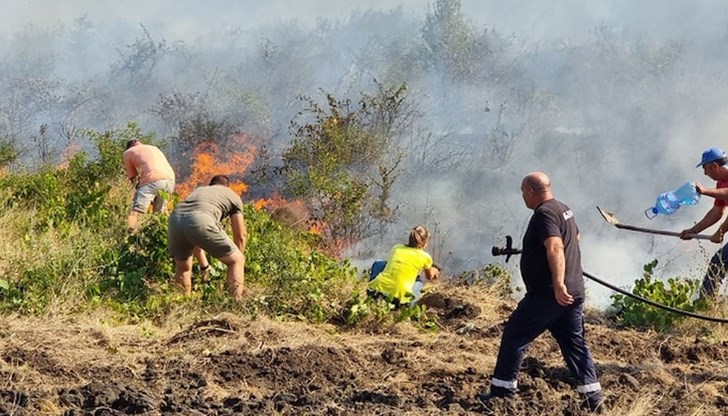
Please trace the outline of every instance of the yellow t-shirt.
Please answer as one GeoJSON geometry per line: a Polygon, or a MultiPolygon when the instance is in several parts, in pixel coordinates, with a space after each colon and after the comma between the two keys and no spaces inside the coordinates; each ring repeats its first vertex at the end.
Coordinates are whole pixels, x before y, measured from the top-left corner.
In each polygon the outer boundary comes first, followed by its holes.
{"type": "Polygon", "coordinates": [[[432,267],[433,260],[431,256],[422,249],[412,248],[402,244],[394,245],[384,270],[374,279],[369,284],[368,288],[398,300],[402,303],[407,302],[413,297],[412,288],[420,271],[426,268],[432,267]]]}

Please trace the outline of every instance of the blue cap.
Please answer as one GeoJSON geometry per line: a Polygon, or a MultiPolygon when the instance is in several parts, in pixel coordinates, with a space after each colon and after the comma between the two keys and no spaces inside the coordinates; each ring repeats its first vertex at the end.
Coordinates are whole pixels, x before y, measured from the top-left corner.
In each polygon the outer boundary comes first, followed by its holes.
{"type": "Polygon", "coordinates": [[[700,167],[708,163],[715,162],[724,158],[726,158],[726,153],[721,149],[713,147],[703,151],[701,161],[696,167],[700,167]]]}

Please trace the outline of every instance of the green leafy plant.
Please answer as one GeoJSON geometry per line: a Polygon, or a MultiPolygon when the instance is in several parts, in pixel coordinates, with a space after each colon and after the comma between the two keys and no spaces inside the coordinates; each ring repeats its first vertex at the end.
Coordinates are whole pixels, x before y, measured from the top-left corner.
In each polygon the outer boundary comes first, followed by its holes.
{"type": "Polygon", "coordinates": [[[246,251],[246,284],[250,284],[257,292],[258,306],[277,316],[288,316],[314,322],[326,322],[336,317],[353,292],[361,289],[356,270],[347,260],[340,260],[319,251],[320,237],[309,233],[288,228],[273,220],[267,212],[256,210],[246,205],[245,214],[248,236],[246,251]]]}
{"type": "Polygon", "coordinates": [[[349,99],[338,99],[331,94],[326,94],[326,105],[319,104],[312,97],[300,97],[306,106],[291,124],[293,138],[291,146],[284,154],[286,186],[290,194],[305,201],[313,218],[320,221],[328,245],[332,252],[339,252],[341,248],[359,240],[372,231],[373,225],[391,222],[396,218],[397,208],[390,206],[391,192],[399,174],[402,155],[392,141],[411,121],[415,112],[407,106],[405,85],[386,88],[380,85],[377,93],[372,95],[363,94],[357,105],[349,99]]]}
{"type": "Polygon", "coordinates": [[[112,295],[120,301],[144,301],[153,293],[151,288],[167,289],[174,272],[174,266],[171,258],[167,250],[168,246],[167,232],[168,216],[161,214],[149,214],[136,232],[129,234],[122,244],[118,254],[110,252],[109,256],[112,260],[106,270],[104,279],[100,283],[100,292],[112,295]]]}
{"type": "Polygon", "coordinates": [[[426,331],[432,332],[438,330],[440,326],[436,314],[429,313],[426,305],[421,305],[417,304],[400,306],[398,309],[393,303],[380,299],[373,299],[357,292],[352,294],[351,298],[344,306],[341,316],[333,321],[348,326],[373,326],[380,327],[387,324],[392,324],[402,322],[410,322],[419,328],[426,331]]]}
{"type": "Polygon", "coordinates": [[[17,145],[11,141],[7,139],[0,139],[0,168],[3,168],[15,161],[20,155],[20,151],[17,145]]]}
{"type": "MultiPolygon", "coordinates": [[[[694,311],[701,306],[701,302],[692,300],[699,286],[699,281],[676,278],[670,278],[665,282],[654,277],[654,270],[658,263],[657,259],[643,266],[644,270],[642,278],[636,280],[632,293],[658,303],[675,308],[687,311],[694,311]]],[[[684,316],[651,306],[638,300],[619,294],[611,295],[613,302],[613,306],[619,310],[617,317],[626,326],[642,328],[650,328],[660,331],[667,331],[684,318],[684,316]]]]}
{"type": "Polygon", "coordinates": [[[118,216],[126,210],[127,201],[122,201],[110,197],[111,192],[124,179],[122,157],[125,142],[132,138],[141,138],[148,142],[154,142],[151,137],[143,134],[135,123],[130,122],[125,129],[107,131],[102,133],[89,130],[85,132],[95,146],[92,152],[79,152],[69,160],[67,166],[45,166],[38,171],[13,173],[0,177],[0,188],[9,190],[10,196],[5,202],[5,206],[37,211],[34,227],[36,231],[57,227],[64,227],[72,223],[81,223],[94,227],[109,227],[115,220],[114,215],[118,216]]]}

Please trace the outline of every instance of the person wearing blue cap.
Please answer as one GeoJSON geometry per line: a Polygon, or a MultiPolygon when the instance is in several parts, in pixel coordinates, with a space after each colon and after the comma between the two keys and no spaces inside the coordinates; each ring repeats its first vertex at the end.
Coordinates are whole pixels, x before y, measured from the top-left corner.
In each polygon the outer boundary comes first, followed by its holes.
{"type": "MultiPolygon", "coordinates": [[[[700,163],[695,167],[702,167],[705,175],[718,182],[715,188],[707,188],[696,182],[696,190],[699,194],[714,198],[714,204],[701,220],[693,226],[681,232],[681,239],[690,239],[690,234],[697,234],[722,220],[728,204],[728,157],[723,149],[712,147],[703,152],[700,163]]],[[[699,295],[701,299],[714,298],[719,290],[726,273],[725,265],[728,264],[728,243],[715,253],[711,259],[700,289],[699,295]]],[[[728,217],[712,235],[710,241],[719,244],[723,242],[723,236],[728,230],[728,217]]]]}

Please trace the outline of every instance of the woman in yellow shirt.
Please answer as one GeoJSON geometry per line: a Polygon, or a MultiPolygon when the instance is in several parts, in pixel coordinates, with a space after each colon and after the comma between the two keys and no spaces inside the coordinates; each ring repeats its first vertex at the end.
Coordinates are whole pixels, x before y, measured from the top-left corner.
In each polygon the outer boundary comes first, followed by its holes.
{"type": "Polygon", "coordinates": [[[386,298],[397,306],[410,303],[418,299],[422,283],[416,280],[422,270],[428,280],[436,279],[439,275],[439,269],[433,265],[432,257],[424,250],[429,242],[430,234],[423,226],[417,226],[410,232],[408,245],[398,244],[394,246],[386,263],[380,260],[374,263],[367,292],[368,296],[375,298],[386,298]]]}

